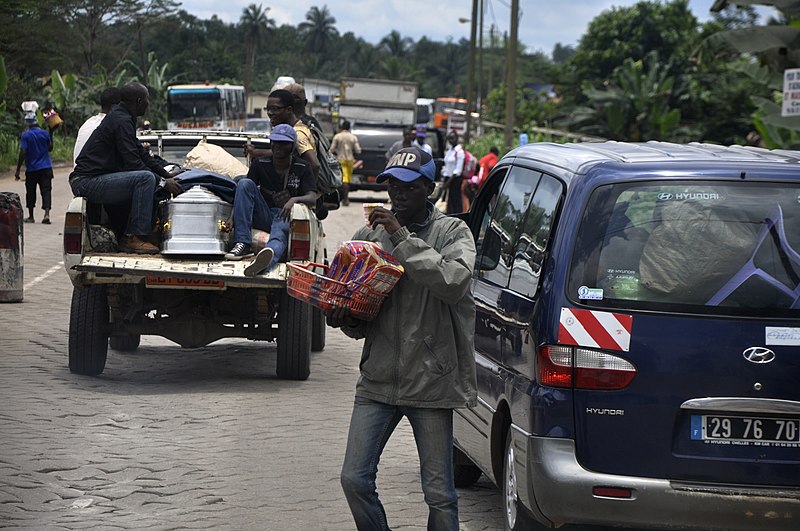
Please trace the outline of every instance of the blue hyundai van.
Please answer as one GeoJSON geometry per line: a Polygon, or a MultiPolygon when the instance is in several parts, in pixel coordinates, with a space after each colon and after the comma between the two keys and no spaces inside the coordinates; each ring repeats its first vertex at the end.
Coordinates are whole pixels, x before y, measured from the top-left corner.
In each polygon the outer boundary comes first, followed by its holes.
{"type": "Polygon", "coordinates": [[[483,184],[466,218],[476,238],[477,254],[473,284],[477,310],[475,344],[479,396],[478,407],[455,411],[456,485],[466,488],[484,473],[502,489],[507,529],[525,529],[530,517],[550,528],[570,523],[624,526],[639,529],[800,530],[800,152],[695,144],[605,142],[577,144],[530,144],[513,150],[501,160],[483,184]]]}

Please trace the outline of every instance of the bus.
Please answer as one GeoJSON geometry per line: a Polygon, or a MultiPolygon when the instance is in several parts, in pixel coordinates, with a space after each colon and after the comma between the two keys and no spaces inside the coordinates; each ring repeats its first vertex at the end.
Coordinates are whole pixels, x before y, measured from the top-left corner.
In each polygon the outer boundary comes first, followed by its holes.
{"type": "Polygon", "coordinates": [[[168,130],[202,129],[206,130],[239,131],[244,130],[246,115],[246,101],[244,87],[239,85],[219,84],[186,84],[169,86],[167,91],[168,130]]]}

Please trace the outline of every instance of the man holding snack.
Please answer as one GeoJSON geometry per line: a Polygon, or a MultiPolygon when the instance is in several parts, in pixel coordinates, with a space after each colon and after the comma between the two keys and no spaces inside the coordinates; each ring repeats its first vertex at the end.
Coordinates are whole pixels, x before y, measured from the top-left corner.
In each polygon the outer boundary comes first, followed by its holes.
{"type": "Polygon", "coordinates": [[[385,512],[376,492],[377,465],[384,446],[404,415],[412,426],[419,454],[422,489],[429,508],[428,529],[457,531],[459,527],[457,501],[453,472],[453,409],[476,406],[476,377],[473,353],[475,307],[471,289],[471,278],[476,255],[474,241],[468,226],[461,220],[443,215],[427,199],[434,189],[435,165],[430,155],[416,147],[402,148],[392,156],[376,182],[387,181],[392,210],[377,206],[369,217],[369,224],[356,232],[352,239],[378,242],[400,262],[405,272],[384,302],[375,320],[367,322],[354,318],[347,309],[328,310],[328,323],[356,339],[365,338],[341,482],[358,530],[389,529],[385,512]]]}

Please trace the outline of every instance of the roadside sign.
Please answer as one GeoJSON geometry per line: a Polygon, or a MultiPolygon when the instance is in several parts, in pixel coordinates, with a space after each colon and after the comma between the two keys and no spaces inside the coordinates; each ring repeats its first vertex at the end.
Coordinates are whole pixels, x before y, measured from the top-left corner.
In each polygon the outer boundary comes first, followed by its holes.
{"type": "Polygon", "coordinates": [[[788,69],[784,71],[783,99],[781,116],[785,117],[800,116],[800,67],[793,69],[788,69]]]}
{"type": "Polygon", "coordinates": [[[447,131],[448,135],[452,130],[458,133],[460,137],[464,136],[466,132],[466,117],[462,116],[456,116],[451,114],[449,117],[447,127],[447,131]]]}

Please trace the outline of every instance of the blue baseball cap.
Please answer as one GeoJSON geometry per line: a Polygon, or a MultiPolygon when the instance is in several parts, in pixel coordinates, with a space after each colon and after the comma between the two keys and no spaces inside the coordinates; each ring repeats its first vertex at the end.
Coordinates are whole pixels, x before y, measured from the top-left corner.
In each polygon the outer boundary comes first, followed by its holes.
{"type": "Polygon", "coordinates": [[[278,124],[272,128],[269,137],[272,142],[280,141],[296,143],[297,139],[296,133],[293,127],[287,124],[278,124]]]}
{"type": "Polygon", "coordinates": [[[376,182],[381,183],[393,177],[405,182],[413,182],[421,176],[433,181],[435,180],[435,173],[436,167],[432,157],[427,152],[423,151],[416,147],[401,148],[390,158],[384,171],[376,177],[376,182]]]}

